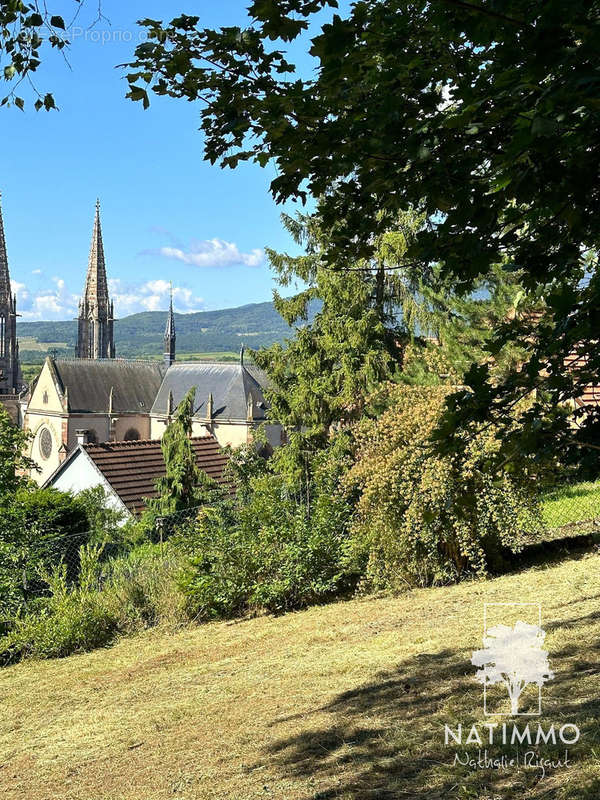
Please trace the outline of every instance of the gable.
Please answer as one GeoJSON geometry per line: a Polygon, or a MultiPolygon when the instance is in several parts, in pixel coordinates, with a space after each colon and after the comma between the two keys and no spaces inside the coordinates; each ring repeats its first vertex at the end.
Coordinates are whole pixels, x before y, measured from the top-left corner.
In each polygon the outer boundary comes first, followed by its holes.
{"type": "Polygon", "coordinates": [[[55,473],[44,486],[50,486],[64,492],[71,492],[75,495],[84,490],[101,486],[106,492],[108,506],[119,512],[127,512],[127,509],[104,475],[96,468],[93,462],[87,455],[83,449],[79,448],[69,458],[55,473]]]}
{"type": "Polygon", "coordinates": [[[28,412],[35,411],[42,413],[64,413],[62,390],[53,371],[49,361],[47,359],[36,381],[34,389],[28,405],[28,412]]]}

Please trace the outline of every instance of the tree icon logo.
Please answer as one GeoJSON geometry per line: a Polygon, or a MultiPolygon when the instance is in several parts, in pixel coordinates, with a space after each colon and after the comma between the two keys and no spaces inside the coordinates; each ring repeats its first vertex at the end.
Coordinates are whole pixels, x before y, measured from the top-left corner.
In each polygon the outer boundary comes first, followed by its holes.
{"type": "MultiPolygon", "coordinates": [[[[538,624],[524,621],[520,618],[511,624],[496,624],[488,628],[484,621],[483,649],[474,651],[471,660],[472,664],[479,668],[475,677],[484,687],[484,710],[486,714],[504,714],[508,713],[512,716],[529,716],[541,714],[541,687],[555,676],[549,665],[548,652],[543,649],[545,633],[541,626],[541,608],[538,624]],[[510,702],[510,712],[489,710],[488,689],[494,685],[506,688],[510,702]],[[537,687],[537,709],[533,703],[533,710],[521,710],[520,701],[525,691],[529,691],[529,708],[532,708],[531,691],[532,687],[537,687]]],[[[534,605],[532,604],[485,604],[499,606],[534,605]]]]}

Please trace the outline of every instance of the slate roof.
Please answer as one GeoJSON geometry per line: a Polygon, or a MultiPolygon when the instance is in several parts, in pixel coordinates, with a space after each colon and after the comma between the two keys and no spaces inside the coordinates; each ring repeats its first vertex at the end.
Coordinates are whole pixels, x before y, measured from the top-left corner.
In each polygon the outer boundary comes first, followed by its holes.
{"type": "Polygon", "coordinates": [[[94,360],[80,359],[50,359],[62,392],[68,388],[69,410],[73,412],[104,413],[108,412],[111,387],[113,387],[113,413],[133,412],[149,413],[167,368],[160,362],[113,359],[94,360]]]}
{"type": "MultiPolygon", "coordinates": [[[[135,514],[140,512],[144,506],[143,498],[154,498],[157,494],[155,487],[156,480],[165,475],[165,467],[159,440],[143,440],[131,442],[120,442],[82,445],[83,449],[114,490],[128,510],[135,514]]],[[[219,483],[229,485],[223,474],[228,458],[223,454],[217,441],[212,435],[190,439],[198,467],[219,483]]]]}
{"type": "Polygon", "coordinates": [[[267,404],[262,389],[267,386],[267,376],[256,367],[237,364],[194,363],[174,363],[167,371],[152,408],[152,414],[167,414],[169,391],[173,394],[174,408],[178,405],[192,386],[196,386],[194,415],[201,418],[206,418],[209,393],[213,395],[213,419],[218,420],[247,420],[248,399],[252,395],[254,410],[254,420],[261,421],[266,419],[267,404]]]}

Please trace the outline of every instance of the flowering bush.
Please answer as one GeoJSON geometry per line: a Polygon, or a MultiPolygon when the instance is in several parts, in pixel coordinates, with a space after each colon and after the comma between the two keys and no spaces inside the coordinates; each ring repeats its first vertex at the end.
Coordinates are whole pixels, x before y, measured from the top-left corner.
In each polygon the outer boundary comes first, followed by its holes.
{"type": "Polygon", "coordinates": [[[523,545],[524,537],[542,528],[535,492],[535,472],[531,465],[523,463],[517,473],[492,471],[493,456],[499,446],[492,429],[480,430],[470,437],[464,436],[464,449],[458,454],[444,455],[434,452],[429,439],[440,417],[448,387],[425,387],[389,386],[382,390],[388,407],[377,419],[363,421],[356,426],[357,455],[355,463],[343,480],[346,490],[359,493],[356,519],[353,525],[349,555],[365,573],[364,583],[372,588],[426,585],[454,580],[468,573],[483,575],[499,561],[503,547],[517,552],[523,545]]]}

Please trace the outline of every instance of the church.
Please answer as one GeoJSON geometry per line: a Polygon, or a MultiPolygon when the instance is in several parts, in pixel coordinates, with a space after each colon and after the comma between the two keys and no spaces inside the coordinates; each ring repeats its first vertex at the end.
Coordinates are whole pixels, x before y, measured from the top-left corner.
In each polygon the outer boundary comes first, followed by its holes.
{"type": "Polygon", "coordinates": [[[114,342],[114,307],[109,295],[99,204],[97,202],[85,286],[79,306],[77,340],[74,359],[47,357],[39,375],[28,387],[24,387],[19,366],[18,344],[16,334],[16,299],[11,292],[5,241],[0,211],[0,399],[24,428],[32,433],[29,455],[38,467],[30,475],[40,485],[49,485],[53,476],[76,449],[92,444],[160,440],[178,405],[192,386],[196,388],[192,436],[213,436],[221,446],[238,446],[251,443],[259,426],[265,426],[268,450],[282,443],[284,435],[280,426],[267,422],[267,403],[263,392],[268,383],[267,375],[253,365],[244,363],[243,348],[238,363],[176,362],[176,333],[172,297],[166,321],[162,359],[150,360],[118,359],[114,342]]]}

